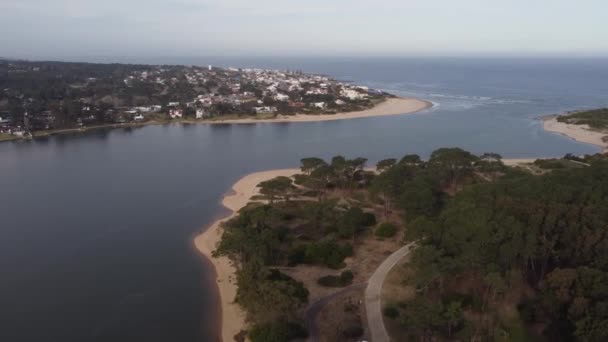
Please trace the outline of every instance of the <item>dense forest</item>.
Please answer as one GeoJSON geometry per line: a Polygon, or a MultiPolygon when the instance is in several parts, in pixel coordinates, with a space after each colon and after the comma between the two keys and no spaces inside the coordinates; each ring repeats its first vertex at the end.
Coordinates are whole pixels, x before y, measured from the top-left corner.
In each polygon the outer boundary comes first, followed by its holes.
{"type": "MultiPolygon", "coordinates": [[[[329,163],[317,158],[302,159],[302,174],[295,176],[295,182],[285,176],[261,184],[262,196],[225,225],[225,232],[216,254],[230,256],[237,264],[238,294],[236,300],[246,311],[252,326],[250,337],[255,341],[283,341],[303,335],[301,320],[308,293],[304,284],[283,274],[278,270],[303,264],[312,264],[343,271],[346,284],[353,278],[344,269],[344,259],[358,255],[360,241],[403,233],[403,242],[416,241],[417,245],[407,266],[401,270],[404,288],[414,288],[415,296],[410,300],[392,304],[385,308],[386,319],[395,320],[411,338],[425,341],[448,340],[497,340],[602,341],[608,338],[608,157],[599,155],[573,159],[557,159],[538,163],[539,174],[533,174],[527,169],[506,167],[498,154],[473,155],[456,147],[436,150],[426,162],[416,155],[379,161],[376,173],[363,168],[367,160],[336,157],[329,163]]],[[[322,281],[343,286],[339,276],[322,281]]]]}
{"type": "Polygon", "coordinates": [[[52,117],[52,127],[60,128],[73,126],[79,119],[97,123],[114,122],[116,118],[110,115],[115,108],[122,107],[153,105],[170,101],[182,101],[191,100],[197,93],[192,85],[188,83],[183,74],[187,67],[175,66],[162,66],[154,67],[163,70],[161,75],[168,79],[175,78],[175,83],[170,88],[158,83],[131,78],[136,74],[149,71],[153,67],[144,65],[48,62],[0,61],[0,99],[0,112],[4,111],[16,122],[23,122],[24,113],[29,113],[33,119],[32,124],[39,129],[48,128],[48,116],[52,117]],[[83,111],[83,106],[89,106],[91,110],[83,111]]]}
{"type": "Polygon", "coordinates": [[[400,309],[403,321],[409,331],[424,340],[431,340],[438,336],[448,339],[491,339],[567,341],[571,340],[600,341],[608,339],[608,301],[608,258],[608,161],[594,161],[585,167],[554,170],[537,177],[526,174],[506,175],[494,181],[466,187],[454,195],[436,213],[408,213],[408,238],[420,240],[411,262],[412,273],[407,280],[418,289],[419,297],[410,303],[403,303],[400,309]]]}

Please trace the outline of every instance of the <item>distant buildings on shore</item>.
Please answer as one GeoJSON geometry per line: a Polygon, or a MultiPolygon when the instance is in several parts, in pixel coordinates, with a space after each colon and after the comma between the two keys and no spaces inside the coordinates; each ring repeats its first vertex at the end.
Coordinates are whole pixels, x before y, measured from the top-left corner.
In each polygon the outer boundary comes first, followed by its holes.
{"type": "Polygon", "coordinates": [[[140,122],[148,120],[189,118],[200,119],[231,114],[241,115],[310,113],[315,114],[357,110],[374,105],[369,99],[380,98],[385,94],[364,87],[338,81],[322,75],[307,74],[296,71],[285,71],[250,68],[219,68],[209,65],[205,68],[198,67],[170,66],[86,65],[94,70],[94,74],[88,74],[77,67],[70,69],[70,62],[61,65],[65,70],[56,73],[43,62],[0,62],[0,70],[6,67],[9,77],[8,88],[0,91],[0,132],[12,134],[34,130],[76,127],[108,123],[140,122]],[[11,86],[11,75],[19,73],[19,78],[28,77],[37,80],[43,77],[72,80],[61,88],[48,90],[52,96],[43,98],[28,97],[24,94],[35,92],[19,88],[21,83],[11,86]],[[124,77],[117,83],[114,76],[118,73],[124,73],[124,77]]]}

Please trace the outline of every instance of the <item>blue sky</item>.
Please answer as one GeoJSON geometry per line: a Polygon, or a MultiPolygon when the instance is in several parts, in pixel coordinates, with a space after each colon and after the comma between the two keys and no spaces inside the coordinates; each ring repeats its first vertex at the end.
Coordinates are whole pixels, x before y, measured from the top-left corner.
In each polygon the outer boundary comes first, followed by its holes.
{"type": "Polygon", "coordinates": [[[127,56],[160,55],[164,56],[253,55],[270,56],[274,55],[453,56],[469,55],[516,56],[608,56],[608,0],[383,0],[370,1],[350,0],[84,0],[0,0],[0,56],[24,57],[99,56],[127,56]]]}

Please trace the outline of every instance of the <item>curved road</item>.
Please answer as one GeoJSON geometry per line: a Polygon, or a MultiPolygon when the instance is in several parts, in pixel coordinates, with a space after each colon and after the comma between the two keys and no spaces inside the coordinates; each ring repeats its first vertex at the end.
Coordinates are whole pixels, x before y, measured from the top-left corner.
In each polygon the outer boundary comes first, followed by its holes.
{"type": "Polygon", "coordinates": [[[387,275],[394,266],[406,256],[408,255],[415,243],[410,243],[391,254],[376,270],[369,280],[365,293],[365,305],[367,316],[370,340],[373,342],[389,342],[390,340],[385,328],[382,311],[381,295],[383,284],[387,275]]]}
{"type": "Polygon", "coordinates": [[[365,304],[368,322],[370,338],[372,342],[389,342],[389,338],[384,326],[381,302],[381,294],[382,286],[387,275],[394,266],[408,254],[415,243],[410,243],[391,254],[376,270],[368,281],[363,283],[354,284],[319,299],[307,307],[305,314],[306,327],[309,332],[308,342],[318,342],[320,338],[318,326],[316,324],[316,318],[320,311],[330,302],[336,298],[356,290],[362,289],[367,285],[365,289],[365,304]]]}

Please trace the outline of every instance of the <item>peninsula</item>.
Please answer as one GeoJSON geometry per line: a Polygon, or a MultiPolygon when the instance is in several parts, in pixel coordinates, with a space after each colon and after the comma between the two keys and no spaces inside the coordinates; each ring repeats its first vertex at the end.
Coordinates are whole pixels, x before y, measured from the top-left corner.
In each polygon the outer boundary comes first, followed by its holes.
{"type": "Polygon", "coordinates": [[[608,151],[608,109],[598,109],[594,110],[588,110],[571,112],[561,115],[556,115],[546,116],[542,118],[543,124],[543,128],[548,131],[560,134],[568,137],[574,140],[599,146],[603,149],[604,152],[608,151]]]}
{"type": "Polygon", "coordinates": [[[169,123],[169,122],[202,123],[310,122],[412,113],[431,107],[429,102],[411,98],[399,98],[382,91],[332,79],[324,75],[308,74],[298,71],[163,65],[137,65],[10,61],[2,60],[0,64],[0,73],[7,76],[0,79],[0,141],[83,131],[94,129],[169,123]]]}
{"type": "MultiPolygon", "coordinates": [[[[584,244],[589,234],[579,234],[585,229],[604,229],[606,225],[597,221],[607,203],[593,203],[594,198],[604,198],[607,190],[604,174],[608,171],[608,154],[569,159],[538,160],[526,167],[507,167],[498,154],[489,153],[478,156],[457,148],[442,148],[433,153],[427,162],[415,155],[379,161],[373,169],[367,168],[365,158],[347,159],[339,155],[328,161],[317,158],[302,158],[300,168],[253,173],[239,180],[221,203],[233,212],[229,217],[217,221],[195,239],[195,245],[215,266],[221,296],[223,341],[241,341],[246,336],[252,341],[285,341],[306,337],[314,341],[351,341],[385,336],[398,340],[417,338],[452,340],[490,338],[500,331],[519,339],[551,338],[555,321],[567,319],[572,327],[602,318],[593,312],[594,290],[579,287],[581,298],[559,299],[564,311],[552,311],[555,302],[539,300],[539,293],[563,294],[561,278],[581,272],[577,277],[604,277],[603,268],[589,273],[601,245],[596,244],[591,255],[575,247],[584,244]],[[547,215],[562,213],[570,196],[591,201],[584,206],[589,210],[584,216],[569,215],[569,225],[563,226],[558,217],[549,221],[547,215]],[[571,246],[554,244],[550,251],[542,243],[551,229],[551,240],[573,239],[571,246]],[[570,315],[580,305],[591,309],[570,315]],[[542,198],[543,208],[532,208],[542,198]],[[557,256],[581,254],[575,259],[557,256]]],[[[573,328],[563,333],[599,337],[601,333],[573,328]]]]}

